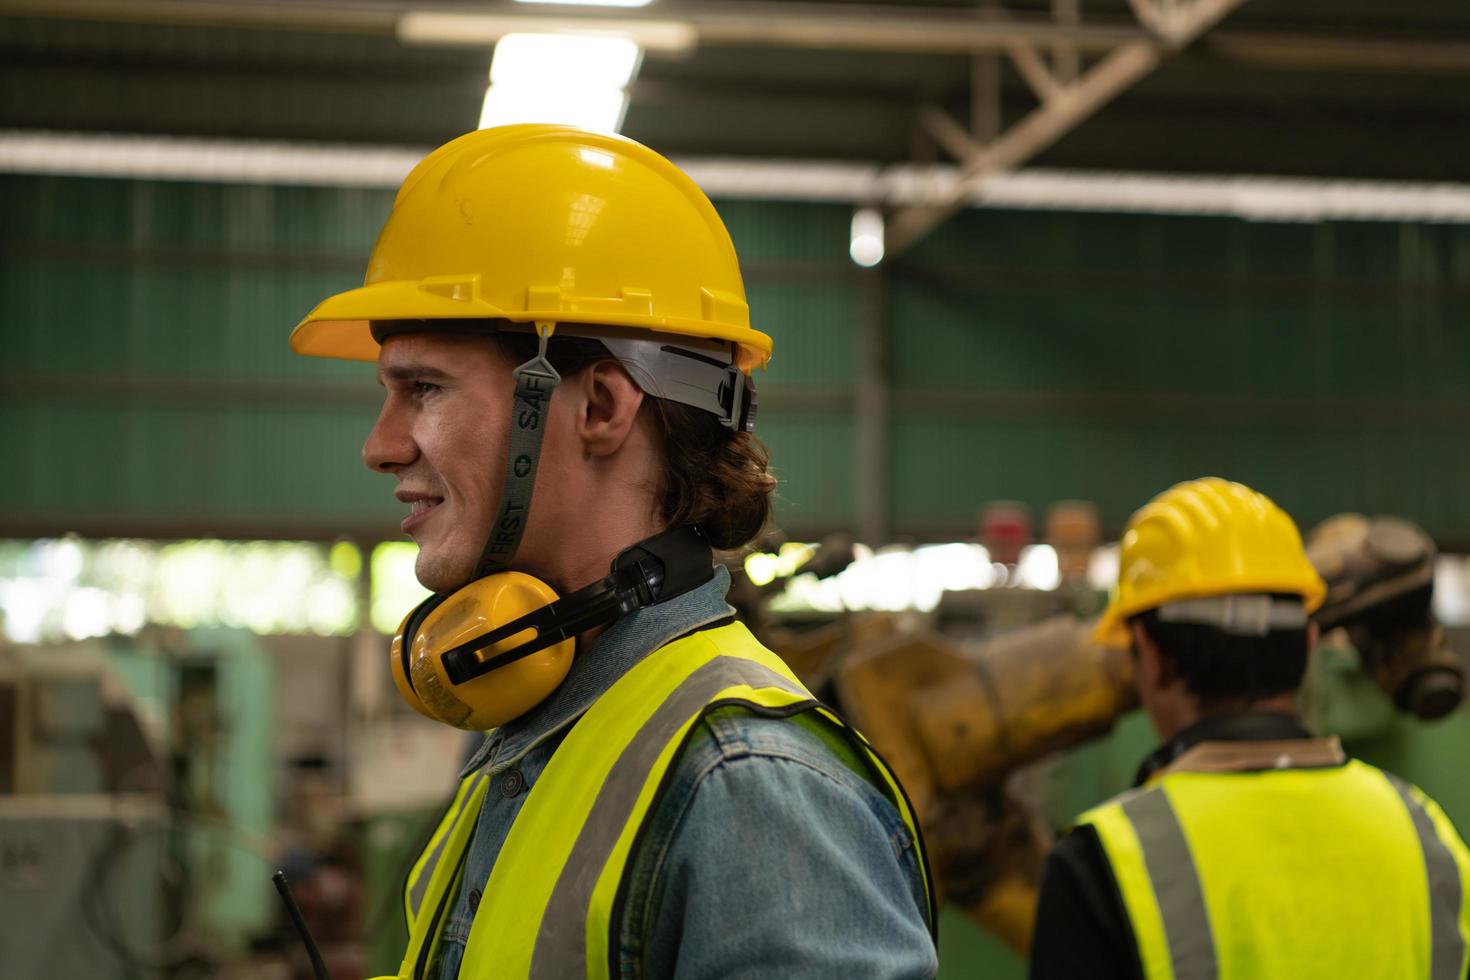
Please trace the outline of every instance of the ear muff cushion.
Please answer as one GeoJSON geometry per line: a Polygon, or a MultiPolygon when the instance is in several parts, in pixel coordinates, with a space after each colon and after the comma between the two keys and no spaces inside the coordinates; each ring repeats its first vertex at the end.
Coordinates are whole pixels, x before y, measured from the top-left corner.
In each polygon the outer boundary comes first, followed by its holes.
{"type": "Polygon", "coordinates": [[[427,598],[406,616],[393,643],[394,660],[393,671],[395,682],[405,700],[416,710],[428,717],[434,717],[426,709],[413,686],[410,658],[414,639],[426,618],[445,601],[447,596],[435,594],[427,598]]]}

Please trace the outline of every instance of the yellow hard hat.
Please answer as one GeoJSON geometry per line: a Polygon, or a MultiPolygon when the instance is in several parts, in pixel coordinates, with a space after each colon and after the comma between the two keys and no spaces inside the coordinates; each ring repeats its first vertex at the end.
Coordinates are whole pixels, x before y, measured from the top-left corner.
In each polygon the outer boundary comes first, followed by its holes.
{"type": "Polygon", "coordinates": [[[736,365],[746,372],[768,361],[772,339],[752,328],[734,246],[718,214],[698,186],[664,157],[627,138],[553,125],[517,125],[474,131],[439,147],[418,164],[404,181],[371,255],[364,286],[325,299],[292,331],[291,346],[299,354],[363,360],[375,360],[379,348],[368,327],[371,321],[487,318],[522,322],[583,323],[635,328],[736,344],[736,365]]]}
{"type": "Polygon", "coordinates": [[[1309,614],[1321,605],[1327,587],[1306,556],[1300,533],[1291,518],[1266,496],[1243,485],[1214,477],[1181,483],[1159,495],[1132,516],[1122,539],[1118,584],[1092,638],[1100,644],[1121,646],[1129,643],[1129,617],[1174,601],[1242,593],[1288,593],[1302,596],[1309,614]]]}

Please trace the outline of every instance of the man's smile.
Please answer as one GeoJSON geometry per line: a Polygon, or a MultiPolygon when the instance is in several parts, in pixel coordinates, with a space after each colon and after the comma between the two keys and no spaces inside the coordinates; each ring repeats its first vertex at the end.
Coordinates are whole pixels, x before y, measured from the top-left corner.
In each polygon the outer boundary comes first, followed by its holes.
{"type": "Polygon", "coordinates": [[[410,504],[410,514],[402,520],[400,527],[404,533],[410,533],[424,522],[443,501],[443,497],[426,494],[400,489],[394,495],[399,501],[410,504]]]}

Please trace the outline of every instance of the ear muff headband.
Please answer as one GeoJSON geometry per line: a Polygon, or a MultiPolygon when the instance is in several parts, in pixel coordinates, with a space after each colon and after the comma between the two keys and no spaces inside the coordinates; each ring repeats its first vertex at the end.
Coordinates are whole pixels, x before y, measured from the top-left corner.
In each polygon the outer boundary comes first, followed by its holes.
{"type": "Polygon", "coordinates": [[[710,548],[695,527],[674,528],[624,550],[612,563],[612,574],[578,591],[476,637],[440,654],[447,678],[457,686],[634,611],[674,598],[710,581],[714,574],[710,548]],[[530,639],[492,657],[483,659],[477,653],[529,630],[535,633],[530,639]]]}
{"type": "Polygon", "coordinates": [[[452,684],[459,685],[522,659],[594,627],[609,622],[634,608],[625,601],[625,593],[613,583],[610,576],[564,599],[556,601],[451,649],[440,655],[446,674],[452,684]],[[534,637],[505,652],[485,659],[480,658],[478,652],[530,630],[534,637]]]}

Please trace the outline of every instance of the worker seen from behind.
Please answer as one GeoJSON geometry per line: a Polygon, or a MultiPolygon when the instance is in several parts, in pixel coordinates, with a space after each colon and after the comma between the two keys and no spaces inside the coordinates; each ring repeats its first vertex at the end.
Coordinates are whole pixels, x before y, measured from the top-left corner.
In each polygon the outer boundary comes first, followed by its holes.
{"type": "Polygon", "coordinates": [[[434,594],[404,619],[390,664],[399,691],[420,714],[465,730],[489,732],[405,884],[408,944],[397,976],[417,980],[533,978],[933,977],[934,897],[913,813],[893,775],[855,732],[814,699],[779,658],[759,645],[724,600],[730,580],[711,550],[742,548],[766,523],[774,481],[753,431],[757,404],[751,373],[771,356],[771,338],[752,328],[734,248],[716,211],[696,184],[661,156],[628,139],[551,125],[481,129],[438,148],[408,174],[371,256],[365,286],[324,300],[293,332],[297,353],[376,361],[385,402],[362,451],[367,466],[392,478],[407,513],[402,529],[419,545],[416,576],[434,594]]]}
{"type": "Polygon", "coordinates": [[[1296,699],[1316,632],[1308,617],[1323,601],[1325,586],[1307,558],[1295,523],[1267,497],[1237,483],[1211,478],[1177,485],[1132,516],[1122,541],[1118,587],[1095,633],[1099,642],[1133,647],[1140,700],[1163,745],[1144,761],[1134,789],[1085,813],[1047,859],[1030,962],[1032,978],[1146,978],[1150,980],[1299,980],[1318,977],[1420,980],[1456,980],[1465,976],[1470,919],[1470,852],[1437,804],[1399,778],[1345,755],[1337,738],[1312,738],[1297,718],[1296,699]]]}

